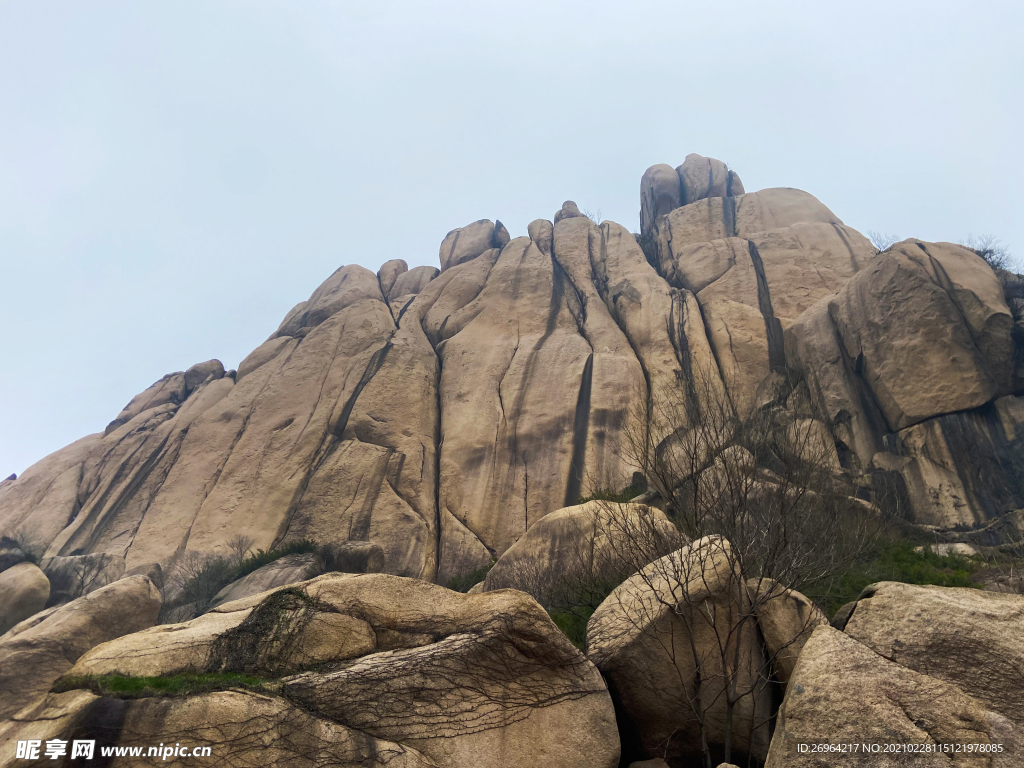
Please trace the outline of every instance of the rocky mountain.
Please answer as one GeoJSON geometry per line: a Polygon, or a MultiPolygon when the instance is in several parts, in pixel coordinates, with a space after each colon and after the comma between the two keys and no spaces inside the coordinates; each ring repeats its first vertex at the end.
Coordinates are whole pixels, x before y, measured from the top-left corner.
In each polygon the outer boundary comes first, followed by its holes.
{"type": "Polygon", "coordinates": [[[680,166],[653,165],[640,180],[640,232],[585,217],[571,201],[514,239],[499,221],[481,220],[450,231],[439,248],[440,269],[389,261],[375,274],[360,266],[343,266],[286,316],[278,329],[231,372],[214,359],[165,376],[130,401],[101,434],[88,435],[0,485],[0,532],[30,531],[43,559],[101,553],[123,561],[124,571],[172,565],[187,552],[223,552],[229,537],[244,531],[264,550],[298,540],[375,542],[384,550],[384,572],[444,583],[497,559],[542,517],[600,488],[626,487],[635,469],[625,443],[639,428],[657,445],[671,437],[637,418],[699,373],[709,388],[724,393],[737,415],[770,404],[797,419],[816,418],[826,422],[841,468],[863,499],[899,498],[900,515],[919,525],[976,529],[1023,505],[1024,366],[1016,339],[1022,336],[998,275],[974,252],[958,245],[905,240],[882,252],[807,192],[783,187],[746,193],[737,174],[718,161],[690,154],[680,166]]]}
{"type": "Polygon", "coordinates": [[[233,766],[341,766],[671,768],[840,764],[799,746],[824,742],[868,745],[843,765],[903,765],[878,751],[886,744],[916,744],[926,765],[1019,766],[1024,749],[1024,602],[1014,573],[981,589],[873,583],[829,618],[798,589],[835,570],[841,540],[884,520],[968,554],[1024,533],[1024,278],[992,269],[981,254],[963,246],[907,240],[880,251],[808,193],[784,188],[747,193],[737,174],[718,161],[690,154],[680,166],[654,165],[641,178],[640,232],[586,217],[571,201],[515,239],[499,221],[480,220],[451,231],[440,245],[439,269],[389,261],[375,274],[360,266],[340,267],[232,372],[214,359],[165,376],[130,401],[102,433],[84,437],[0,485],[0,765],[78,764],[68,744],[93,743],[103,764],[195,765],[194,753],[165,752],[172,741],[233,766]],[[160,743],[161,754],[110,753],[160,743]]]}

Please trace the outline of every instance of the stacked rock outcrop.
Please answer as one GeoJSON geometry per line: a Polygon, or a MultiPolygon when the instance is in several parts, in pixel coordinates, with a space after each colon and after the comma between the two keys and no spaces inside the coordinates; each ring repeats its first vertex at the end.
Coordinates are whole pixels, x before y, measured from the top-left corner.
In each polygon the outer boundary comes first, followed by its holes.
{"type": "Polygon", "coordinates": [[[635,468],[636,436],[656,447],[671,439],[700,408],[676,409],[680,423],[667,425],[649,418],[678,394],[722,396],[737,417],[765,405],[785,412],[797,430],[813,428],[834,444],[834,468],[871,501],[887,500],[912,522],[946,528],[979,526],[1024,506],[1020,429],[1024,416],[1017,336],[999,275],[963,246],[905,241],[881,253],[807,192],[783,188],[746,193],[738,176],[718,161],[690,154],[681,166],[653,165],[641,180],[640,233],[585,217],[571,201],[515,239],[500,222],[484,219],[450,231],[440,246],[438,269],[389,260],[376,275],[360,266],[343,266],[289,313],[276,331],[231,372],[212,360],[166,376],[131,401],[102,434],[87,436],[0,485],[0,534],[31,528],[41,563],[65,557],[106,556],[123,561],[125,573],[157,563],[170,568],[187,551],[220,552],[240,529],[264,550],[306,537],[322,543],[371,542],[383,549],[386,571],[445,583],[497,560],[543,517],[598,489],[625,487],[635,468]]]}
{"type": "Polygon", "coordinates": [[[25,738],[92,738],[106,746],[165,742],[169,735],[191,747],[208,745],[221,760],[233,765],[466,767],[484,765],[510,768],[554,763],[572,768],[615,768],[619,761],[619,744],[612,704],[602,677],[529,596],[509,590],[467,596],[421,581],[379,574],[328,574],[313,580],[225,604],[185,624],[159,626],[94,646],[69,669],[58,688],[0,728],[0,749],[25,738]],[[219,689],[194,691],[175,696],[124,697],[102,687],[110,676],[166,678],[201,674],[223,682],[219,689]],[[240,685],[232,673],[249,681],[240,685]]]}

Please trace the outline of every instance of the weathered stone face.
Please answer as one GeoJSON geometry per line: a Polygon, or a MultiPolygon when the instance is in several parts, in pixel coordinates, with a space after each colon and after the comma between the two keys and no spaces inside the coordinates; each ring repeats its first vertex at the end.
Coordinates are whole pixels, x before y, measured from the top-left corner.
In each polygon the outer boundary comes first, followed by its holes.
{"type": "Polygon", "coordinates": [[[804,645],[816,627],[828,624],[828,619],[820,609],[801,593],[786,589],[772,579],[752,579],[747,581],[747,589],[756,614],[758,626],[764,639],[765,647],[775,677],[783,684],[788,683],[804,645]]]}
{"type": "Polygon", "coordinates": [[[833,296],[821,299],[785,329],[786,363],[806,378],[813,399],[824,416],[834,422],[836,434],[850,452],[851,466],[874,473],[876,482],[899,488],[909,507],[903,513],[917,522],[948,527],[977,524],[1024,504],[1024,480],[1011,457],[1016,452],[1014,431],[1021,418],[1015,397],[1002,397],[1011,391],[1013,359],[1012,323],[997,277],[975,254],[959,246],[905,241],[876,257],[833,296]]]}
{"type": "Polygon", "coordinates": [[[794,430],[820,421],[825,442],[836,436],[835,468],[859,475],[862,488],[897,488],[917,522],[946,526],[977,524],[1024,505],[1024,481],[1012,460],[1018,378],[1013,326],[998,277],[975,254],[959,246],[906,241],[881,254],[812,195],[784,187],[746,194],[736,174],[714,159],[689,154],[680,166],[652,165],[641,181],[641,234],[587,218],[571,200],[514,241],[500,221],[480,220],[451,231],[440,244],[439,269],[392,258],[375,274],[359,266],[343,266],[286,316],[278,329],[229,373],[214,359],[165,376],[132,400],[100,435],[86,437],[0,485],[0,536],[29,526],[40,558],[102,555],[123,562],[127,571],[153,563],[171,567],[184,551],[220,553],[240,530],[265,550],[302,537],[325,543],[376,542],[383,550],[385,571],[445,582],[491,564],[545,515],[597,490],[625,488],[645,447],[664,451],[699,412],[698,397],[714,398],[739,417],[787,395],[780,385],[802,376],[803,403],[794,430]],[[659,423],[651,414],[675,410],[678,424],[659,423]]]}
{"type": "Polygon", "coordinates": [[[17,624],[43,610],[50,595],[50,584],[44,572],[32,563],[22,562],[0,572],[0,592],[3,596],[3,605],[0,609],[0,636],[17,624]]]}
{"type": "MultiPolygon", "coordinates": [[[[817,628],[803,647],[781,708],[765,768],[785,768],[821,765],[821,756],[797,751],[796,744],[813,742],[864,743],[1002,744],[1007,765],[1017,762],[1024,746],[1020,727],[958,686],[896,664],[841,632],[826,626],[817,628]]],[[[879,754],[860,752],[843,758],[847,765],[870,766],[885,764],[879,754]]],[[[938,756],[932,765],[957,764],[957,759],[938,756]]],[[[1004,758],[991,761],[997,766],[1004,758]]]]}
{"type": "Polygon", "coordinates": [[[845,633],[892,662],[957,686],[992,710],[1024,726],[1024,611],[1024,596],[961,588],[957,589],[884,582],[874,586],[857,603],[844,627],[845,633]]]}
{"type": "Polygon", "coordinates": [[[552,512],[533,525],[519,540],[502,555],[488,573],[481,591],[509,588],[527,592],[550,611],[562,609],[560,601],[572,602],[574,590],[584,587],[591,589],[612,588],[633,572],[631,565],[639,560],[653,560],[678,548],[687,540],[661,511],[643,504],[621,504],[591,500],[583,505],[569,507],[552,512]]]}

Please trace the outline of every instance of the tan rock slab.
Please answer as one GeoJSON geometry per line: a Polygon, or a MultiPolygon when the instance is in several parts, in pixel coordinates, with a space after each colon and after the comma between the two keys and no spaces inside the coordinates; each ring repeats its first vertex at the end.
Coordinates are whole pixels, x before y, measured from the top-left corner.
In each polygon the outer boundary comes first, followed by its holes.
{"type": "Polygon", "coordinates": [[[1019,727],[957,686],[895,664],[845,634],[825,625],[816,629],[805,644],[791,678],[777,721],[765,768],[799,768],[824,765],[832,758],[796,750],[799,742],[879,744],[879,752],[859,750],[842,756],[844,766],[899,766],[908,764],[906,754],[884,754],[884,744],[1002,744],[1004,752],[982,757],[963,753],[926,753],[913,755],[914,766],[1018,766],[1024,748],[1019,727]]]}
{"type": "Polygon", "coordinates": [[[1024,596],[961,588],[950,588],[883,582],[870,588],[869,596],[859,599],[844,628],[848,635],[894,663],[957,686],[992,710],[1024,725],[1024,614],[1024,596]]]}
{"type": "Polygon", "coordinates": [[[788,683],[803,647],[816,627],[829,624],[828,617],[800,592],[786,589],[772,579],[751,579],[746,582],[765,643],[766,649],[776,676],[783,684],[788,683]]]}

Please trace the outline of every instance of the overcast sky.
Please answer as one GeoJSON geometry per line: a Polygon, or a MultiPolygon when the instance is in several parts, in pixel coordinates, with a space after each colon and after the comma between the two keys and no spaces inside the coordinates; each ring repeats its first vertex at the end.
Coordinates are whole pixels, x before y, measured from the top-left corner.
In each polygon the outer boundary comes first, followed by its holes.
{"type": "Polygon", "coordinates": [[[941,241],[990,232],[1024,256],[1022,113],[1024,4],[1017,2],[607,2],[291,1],[3,2],[0,14],[0,479],[87,433],[101,430],[133,396],[164,374],[216,356],[230,369],[267,337],[287,312],[341,264],[359,263],[373,270],[389,258],[434,265],[445,232],[479,218],[500,218],[517,237],[535,217],[551,217],[564,199],[637,229],[639,177],[651,163],[679,164],[690,151],[723,159],[740,174],[748,191],[779,185],[805,188],[855,228],[941,241]]]}

